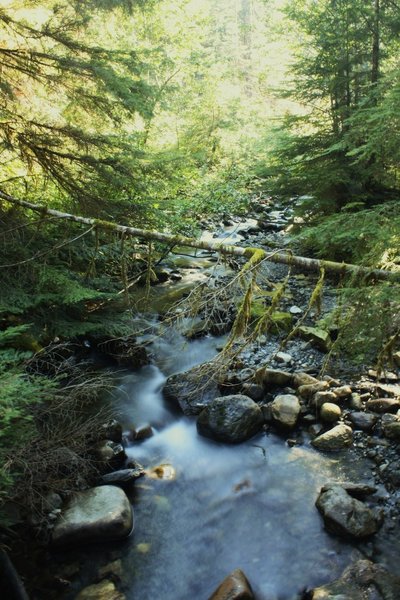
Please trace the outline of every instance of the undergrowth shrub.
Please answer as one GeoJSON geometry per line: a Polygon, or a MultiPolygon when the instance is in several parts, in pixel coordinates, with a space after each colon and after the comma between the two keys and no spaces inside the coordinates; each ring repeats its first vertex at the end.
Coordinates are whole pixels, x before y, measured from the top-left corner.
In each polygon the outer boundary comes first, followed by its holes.
{"type": "Polygon", "coordinates": [[[30,350],[22,352],[9,346],[27,332],[28,326],[11,327],[0,333],[0,526],[12,525],[16,514],[23,516],[35,515],[38,522],[44,517],[46,495],[51,491],[67,494],[88,484],[96,472],[96,466],[88,454],[88,443],[99,427],[109,416],[106,410],[92,410],[93,405],[111,384],[109,379],[103,375],[91,374],[84,364],[75,365],[70,352],[61,344],[58,350],[53,347],[47,357],[45,350],[34,356],[30,350]],[[42,366],[47,362],[52,366],[51,370],[45,374],[42,366]]]}
{"type": "Polygon", "coordinates": [[[382,204],[370,209],[359,210],[360,206],[353,206],[336,214],[326,217],[319,222],[312,223],[301,229],[296,238],[302,251],[307,254],[312,254],[322,258],[340,261],[351,262],[368,266],[394,270],[400,269],[400,198],[399,200],[382,204]]]}
{"type": "MultiPolygon", "coordinates": [[[[367,209],[361,209],[359,205],[350,207],[317,223],[303,227],[296,239],[302,253],[332,260],[350,262],[373,268],[379,268],[400,272],[400,220],[399,201],[393,201],[367,209]]],[[[396,333],[400,326],[400,284],[395,282],[379,282],[352,277],[339,283],[338,306],[326,320],[325,325],[339,327],[339,336],[334,350],[340,355],[349,357],[353,361],[358,363],[374,361],[388,338],[396,333]]]]}

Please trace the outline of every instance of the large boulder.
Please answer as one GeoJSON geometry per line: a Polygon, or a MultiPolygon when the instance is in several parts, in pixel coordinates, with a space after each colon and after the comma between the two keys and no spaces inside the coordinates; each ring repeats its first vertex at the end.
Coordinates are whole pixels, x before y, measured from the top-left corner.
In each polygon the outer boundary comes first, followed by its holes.
{"type": "Polygon", "coordinates": [[[337,451],[343,449],[352,445],[353,435],[352,428],[342,423],[340,423],[331,429],[315,438],[311,442],[311,444],[318,449],[329,451],[337,451]]]}
{"type": "Polygon", "coordinates": [[[202,435],[219,441],[231,443],[238,443],[247,440],[260,431],[264,421],[262,412],[259,406],[252,400],[246,396],[238,394],[215,398],[200,414],[197,421],[197,431],[202,435]]]}
{"type": "Polygon", "coordinates": [[[122,489],[114,486],[106,485],[76,493],[62,512],[53,530],[53,544],[61,545],[79,544],[89,542],[100,542],[124,538],[131,532],[133,524],[133,512],[127,496],[122,489]]]}
{"type": "Polygon", "coordinates": [[[400,596],[400,577],[389,572],[382,566],[371,562],[367,560],[360,560],[346,568],[341,577],[333,582],[317,588],[311,591],[307,597],[311,600],[397,600],[400,596]]]}
{"type": "Polygon", "coordinates": [[[290,394],[277,395],[271,404],[271,414],[273,422],[280,427],[288,429],[295,427],[301,410],[300,403],[296,395],[290,394]]]}
{"type": "Polygon", "coordinates": [[[212,374],[215,370],[210,364],[205,363],[185,372],[172,375],[168,378],[163,389],[163,393],[166,400],[178,407],[186,415],[197,415],[219,394],[217,378],[213,378],[212,374]]]}
{"type": "Polygon", "coordinates": [[[322,489],[316,503],[316,505],[323,517],[326,529],[330,532],[343,537],[356,539],[360,539],[368,537],[375,533],[379,529],[380,521],[376,514],[361,501],[353,497],[342,487],[338,485],[332,485],[332,487],[322,489]]]}
{"type": "Polygon", "coordinates": [[[251,587],[244,573],[239,569],[237,569],[229,575],[223,581],[208,600],[254,600],[254,596],[252,592],[251,587]]]}

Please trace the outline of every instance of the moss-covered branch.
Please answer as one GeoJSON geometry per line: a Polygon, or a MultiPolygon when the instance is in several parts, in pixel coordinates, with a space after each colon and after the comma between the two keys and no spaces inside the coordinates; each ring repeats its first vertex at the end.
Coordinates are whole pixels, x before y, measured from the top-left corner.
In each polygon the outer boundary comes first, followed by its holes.
{"type": "MultiPolygon", "coordinates": [[[[320,272],[322,266],[327,274],[346,275],[354,275],[375,280],[381,280],[400,281],[400,272],[396,272],[379,269],[372,269],[352,264],[314,259],[294,255],[289,251],[275,251],[270,253],[258,248],[247,248],[225,244],[220,242],[213,242],[195,239],[184,236],[136,228],[115,223],[61,212],[47,207],[46,214],[58,218],[96,227],[96,228],[114,231],[125,235],[147,240],[158,241],[164,243],[190,247],[212,251],[225,255],[242,256],[248,259],[248,270],[265,260],[276,263],[291,265],[305,271],[320,272]]],[[[0,198],[10,203],[42,214],[45,207],[33,203],[17,199],[4,192],[0,191],[0,198]]]]}

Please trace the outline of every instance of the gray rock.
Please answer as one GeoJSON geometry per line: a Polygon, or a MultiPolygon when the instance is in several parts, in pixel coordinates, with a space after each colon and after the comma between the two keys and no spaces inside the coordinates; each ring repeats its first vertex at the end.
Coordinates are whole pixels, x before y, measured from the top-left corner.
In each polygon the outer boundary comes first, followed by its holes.
{"type": "Polygon", "coordinates": [[[338,485],[321,491],[316,503],[316,505],[323,517],[326,529],[332,533],[344,537],[356,539],[360,539],[368,537],[375,533],[379,528],[380,522],[375,513],[360,501],[353,497],[344,489],[338,485]]]}
{"type": "Polygon", "coordinates": [[[329,383],[325,381],[318,381],[315,383],[302,385],[298,387],[298,392],[304,399],[309,399],[317,393],[322,391],[326,391],[329,386],[329,383]]]}
{"type": "Polygon", "coordinates": [[[307,373],[302,372],[298,372],[293,375],[293,384],[295,388],[297,388],[304,385],[310,385],[315,384],[319,382],[319,380],[312,376],[307,373]]]}
{"type": "Polygon", "coordinates": [[[391,398],[375,398],[367,401],[366,406],[367,409],[377,413],[387,413],[385,412],[393,413],[397,412],[400,406],[399,400],[391,398]]]}
{"type": "Polygon", "coordinates": [[[321,406],[320,415],[321,420],[325,423],[333,423],[338,421],[341,417],[341,411],[340,407],[336,404],[328,402],[326,402],[321,406]]]}
{"type": "Polygon", "coordinates": [[[361,410],[363,406],[361,397],[359,393],[352,393],[351,395],[350,404],[350,408],[351,408],[358,411],[361,410]]]}
{"type": "Polygon", "coordinates": [[[311,444],[315,447],[321,450],[332,451],[337,451],[345,448],[351,446],[353,438],[352,428],[342,423],[341,423],[312,440],[311,444]]]}
{"type": "Polygon", "coordinates": [[[398,377],[396,373],[385,371],[379,372],[373,369],[369,369],[368,372],[368,376],[379,381],[398,381],[398,377]]]}
{"type": "Polygon", "coordinates": [[[349,414],[349,418],[352,423],[356,429],[367,432],[371,432],[376,423],[378,418],[377,416],[369,413],[363,412],[354,412],[349,414]]]}
{"type": "Polygon", "coordinates": [[[291,355],[287,353],[283,352],[277,352],[275,356],[275,360],[280,363],[284,364],[288,364],[292,363],[293,359],[291,355]]]}
{"type": "Polygon", "coordinates": [[[83,492],[76,493],[62,512],[53,530],[53,544],[60,545],[78,544],[89,542],[101,542],[112,540],[121,539],[129,535],[133,525],[133,512],[126,494],[118,487],[106,485],[101,487],[92,488],[83,492]]]}
{"type": "Polygon", "coordinates": [[[135,480],[144,475],[145,471],[139,464],[136,468],[132,469],[124,469],[116,471],[103,475],[100,480],[102,484],[123,485],[131,482],[135,480]]]}
{"type": "Polygon", "coordinates": [[[198,415],[218,394],[218,385],[216,379],[209,376],[215,369],[210,365],[205,363],[184,373],[174,374],[168,378],[163,390],[165,398],[176,406],[180,408],[185,415],[198,415]]]}
{"type": "Polygon", "coordinates": [[[392,397],[399,397],[400,395],[400,385],[398,384],[386,384],[380,383],[375,386],[375,389],[378,393],[383,395],[386,394],[392,397]]]}
{"type": "Polygon", "coordinates": [[[385,437],[386,437],[391,440],[398,442],[400,442],[400,421],[393,421],[393,422],[386,424],[383,429],[385,437]]]}
{"type": "Polygon", "coordinates": [[[101,426],[99,432],[99,439],[110,440],[116,443],[122,443],[122,435],[123,433],[122,426],[119,422],[113,419],[105,423],[101,426]]]}
{"type": "Polygon", "coordinates": [[[303,339],[310,342],[314,346],[323,352],[328,352],[332,345],[332,341],[330,337],[329,333],[319,328],[309,327],[305,326],[301,326],[298,330],[298,335],[303,339]]]}
{"type": "Polygon", "coordinates": [[[321,492],[324,492],[334,487],[339,486],[344,489],[347,493],[356,498],[360,500],[364,499],[370,495],[374,494],[377,490],[377,488],[367,483],[341,482],[337,482],[324,485],[321,489],[321,492]]]}
{"type": "Polygon", "coordinates": [[[259,406],[251,399],[243,395],[237,394],[214,399],[200,414],[197,421],[197,429],[199,434],[219,441],[231,443],[238,443],[247,440],[260,431],[264,421],[262,412],[259,406]]]}
{"type": "Polygon", "coordinates": [[[299,307],[294,305],[289,308],[290,315],[291,313],[293,316],[297,316],[303,313],[302,309],[299,307]]]}
{"type": "Polygon", "coordinates": [[[110,440],[103,440],[94,446],[94,454],[97,460],[104,463],[109,464],[116,465],[120,464],[125,460],[126,456],[123,446],[110,440]]]}
{"type": "Polygon", "coordinates": [[[400,577],[389,572],[382,566],[371,562],[367,560],[360,560],[346,568],[341,577],[333,582],[317,588],[311,591],[308,596],[310,600],[396,600],[400,598],[400,577]]]}
{"type": "Polygon", "coordinates": [[[331,391],[320,391],[316,393],[315,393],[310,400],[310,402],[311,406],[316,407],[314,408],[320,409],[323,404],[327,402],[332,403],[336,403],[337,399],[336,395],[331,391]]]}
{"type": "Polygon", "coordinates": [[[244,573],[239,569],[237,569],[229,575],[223,581],[210,597],[209,600],[254,600],[254,596],[249,583],[244,573]]]}
{"type": "Polygon", "coordinates": [[[284,371],[263,367],[256,372],[255,377],[257,383],[262,383],[264,387],[268,389],[272,386],[278,386],[283,387],[292,384],[293,380],[293,374],[284,371]]]}
{"type": "Polygon", "coordinates": [[[58,493],[54,492],[50,492],[45,496],[44,501],[44,508],[49,511],[50,511],[61,508],[63,501],[61,497],[58,493]]]}
{"type": "Polygon", "coordinates": [[[241,388],[241,393],[247,396],[256,402],[261,402],[265,396],[265,392],[264,387],[253,383],[244,383],[241,388]]]}
{"type": "Polygon", "coordinates": [[[342,398],[341,399],[350,397],[352,393],[352,391],[351,387],[347,385],[342,385],[344,386],[337,387],[332,390],[338,398],[342,398]]]}
{"type": "Polygon", "coordinates": [[[290,394],[284,394],[276,397],[271,404],[271,412],[274,423],[284,428],[292,428],[296,425],[300,412],[301,407],[297,396],[290,394]]]}

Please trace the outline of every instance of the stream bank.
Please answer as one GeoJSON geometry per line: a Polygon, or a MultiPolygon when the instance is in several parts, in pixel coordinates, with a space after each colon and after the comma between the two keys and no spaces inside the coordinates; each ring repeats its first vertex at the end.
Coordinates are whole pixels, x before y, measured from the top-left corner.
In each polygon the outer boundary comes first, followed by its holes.
{"type": "MultiPolygon", "coordinates": [[[[300,597],[302,589],[321,585],[336,578],[349,563],[366,556],[394,570],[400,557],[398,522],[399,500],[394,466],[398,460],[397,445],[384,436],[384,427],[398,418],[390,413],[375,413],[376,419],[369,429],[352,422],[353,442],[350,448],[327,455],[312,448],[310,428],[319,425],[318,413],[304,398],[302,418],[289,433],[279,432],[269,418],[258,435],[239,445],[229,446],[198,436],[193,416],[184,416],[165,400],[162,389],[168,377],[178,373],[190,373],[196,365],[210,361],[225,341],[204,331],[189,339],[178,329],[166,328],[158,318],[144,315],[139,327],[146,330],[139,342],[145,343],[152,362],[135,372],[128,371],[120,377],[113,403],[125,430],[125,451],[129,460],[140,461],[147,473],[127,490],[135,512],[134,532],[123,542],[86,547],[82,555],[77,549],[49,554],[49,561],[65,587],[45,597],[72,599],[86,586],[105,579],[114,582],[128,600],[158,597],[167,600],[207,599],[224,576],[239,567],[247,574],[257,600],[293,599],[300,597]],[[360,481],[377,487],[371,503],[385,512],[384,525],[372,540],[350,543],[328,534],[314,505],[323,484],[344,481],[360,481]],[[149,436],[139,441],[130,432],[149,428],[149,436]]],[[[227,377],[229,385],[248,386],[255,371],[264,365],[289,374],[285,385],[264,385],[260,404],[269,405],[279,393],[295,393],[290,380],[294,373],[305,372],[317,377],[325,356],[310,341],[293,339],[280,356],[276,355],[276,339],[260,339],[239,354],[227,377]]],[[[386,386],[372,377],[358,378],[345,371],[346,378],[327,386],[334,390],[351,383],[351,389],[341,404],[341,420],[348,423],[355,412],[367,415],[366,403],[372,399],[377,385],[386,386]],[[356,410],[356,393],[361,398],[356,410]]],[[[208,269],[213,270],[215,263],[202,255],[193,257],[178,269],[181,279],[155,287],[156,312],[163,312],[170,299],[169,291],[185,294],[194,281],[203,281],[205,261],[208,269]],[[168,300],[160,298],[160,289],[165,289],[168,300]]],[[[241,232],[239,224],[227,225],[222,233],[253,246],[264,240],[286,245],[285,231],[290,215],[269,211],[269,221],[276,226],[267,234],[260,230],[256,220],[246,222],[241,232]]],[[[304,310],[308,298],[311,278],[293,275],[291,295],[284,300],[284,308],[304,310]]],[[[268,264],[268,281],[280,281],[286,274],[286,267],[268,264]]],[[[326,311],[334,304],[334,290],[328,289],[324,299],[326,311]]],[[[189,324],[183,320],[180,325],[187,331],[189,324]]],[[[175,256],[169,268],[176,271],[175,256]]],[[[381,393],[390,396],[388,388],[381,393]]]]}

